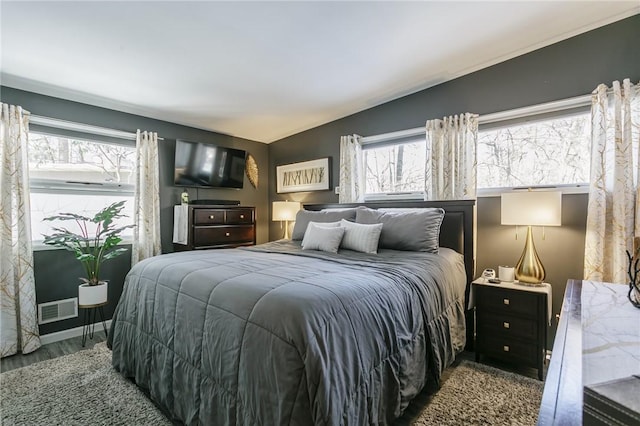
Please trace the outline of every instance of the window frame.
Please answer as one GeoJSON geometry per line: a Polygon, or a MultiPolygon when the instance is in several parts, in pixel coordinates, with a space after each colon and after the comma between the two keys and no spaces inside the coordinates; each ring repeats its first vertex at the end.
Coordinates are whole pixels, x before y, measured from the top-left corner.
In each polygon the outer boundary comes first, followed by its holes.
{"type": "MultiPolygon", "coordinates": [[[[505,127],[522,123],[548,120],[582,113],[589,110],[591,105],[591,94],[580,96],[493,113],[479,115],[478,119],[479,125],[478,132],[491,128],[505,127]]],[[[504,193],[519,191],[526,188],[539,189],[556,189],[565,194],[583,194],[589,192],[589,183],[584,181],[579,183],[548,185],[541,185],[513,187],[478,188],[476,198],[499,196],[504,193]]],[[[419,136],[426,138],[426,130],[424,126],[417,128],[409,129],[374,135],[362,138],[362,149],[389,144],[397,144],[408,142],[408,138],[419,136]],[[393,140],[402,140],[397,143],[393,140]]],[[[364,194],[364,201],[399,200],[424,200],[424,191],[418,192],[364,194]]]]}
{"type": "MultiPolygon", "coordinates": [[[[135,149],[136,143],[136,134],[111,129],[37,116],[31,116],[29,134],[33,134],[74,139],[87,142],[122,146],[135,149]]],[[[30,178],[29,183],[30,193],[43,194],[55,194],[99,196],[121,196],[133,199],[135,192],[135,184],[106,182],[88,182],[58,179],[30,178]]],[[[54,250],[64,250],[63,248],[46,245],[39,239],[35,239],[33,234],[31,238],[33,251],[54,250]]],[[[126,235],[119,245],[130,245],[133,241],[133,236],[126,235]]]]}

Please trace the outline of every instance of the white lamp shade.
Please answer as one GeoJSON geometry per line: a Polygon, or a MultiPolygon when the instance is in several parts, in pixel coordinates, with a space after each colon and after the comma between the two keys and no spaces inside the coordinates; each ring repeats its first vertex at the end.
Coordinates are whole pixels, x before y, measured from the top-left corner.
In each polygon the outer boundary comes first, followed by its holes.
{"type": "Polygon", "coordinates": [[[296,217],[297,212],[299,211],[301,206],[300,202],[286,201],[274,201],[272,204],[272,221],[294,221],[296,217]]]}
{"type": "Polygon", "coordinates": [[[501,195],[501,225],[507,225],[555,226],[561,226],[561,215],[562,193],[557,191],[528,191],[524,192],[505,193],[501,195]]]}

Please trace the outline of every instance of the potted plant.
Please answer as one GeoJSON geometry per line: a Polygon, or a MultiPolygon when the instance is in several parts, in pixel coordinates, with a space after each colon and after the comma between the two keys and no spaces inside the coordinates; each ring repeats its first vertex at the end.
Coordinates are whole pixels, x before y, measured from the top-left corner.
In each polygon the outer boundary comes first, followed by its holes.
{"type": "Polygon", "coordinates": [[[128,249],[116,246],[122,241],[121,234],[125,229],[134,227],[136,225],[128,225],[116,228],[112,220],[127,216],[120,214],[126,201],[120,201],[112,204],[98,212],[92,218],[72,213],[64,213],[44,218],[47,221],[75,221],[78,231],[74,232],[64,227],[53,227],[54,234],[44,236],[44,244],[62,248],[74,252],[76,258],[82,263],[87,276],[79,279],[84,282],[79,286],[78,305],[83,306],[93,306],[102,304],[107,302],[108,283],[100,278],[100,269],[103,262],[123,254],[128,249]]]}

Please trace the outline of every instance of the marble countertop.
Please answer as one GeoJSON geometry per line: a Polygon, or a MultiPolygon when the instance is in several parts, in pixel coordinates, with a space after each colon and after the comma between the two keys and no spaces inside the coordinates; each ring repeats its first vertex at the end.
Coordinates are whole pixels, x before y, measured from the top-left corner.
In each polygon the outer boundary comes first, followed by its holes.
{"type": "Polygon", "coordinates": [[[634,374],[640,374],[640,309],[633,307],[627,298],[628,285],[586,281],[582,281],[581,307],[582,337],[582,385],[584,386],[630,376],[634,374]]]}

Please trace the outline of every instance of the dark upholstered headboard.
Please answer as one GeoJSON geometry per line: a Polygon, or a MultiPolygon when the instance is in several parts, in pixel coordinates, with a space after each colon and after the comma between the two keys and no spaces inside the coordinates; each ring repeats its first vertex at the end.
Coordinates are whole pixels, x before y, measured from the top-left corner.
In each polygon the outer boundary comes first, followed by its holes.
{"type": "MultiPolygon", "coordinates": [[[[305,204],[304,209],[309,210],[319,210],[327,208],[343,208],[365,206],[373,209],[380,208],[419,208],[438,207],[446,210],[440,233],[440,246],[450,248],[455,250],[463,255],[467,277],[467,286],[465,294],[465,306],[468,306],[470,286],[475,274],[474,231],[475,200],[453,200],[449,201],[404,201],[337,204],[305,204]]],[[[468,312],[467,319],[467,349],[471,349],[473,343],[474,329],[474,323],[472,313],[468,312]]]]}

